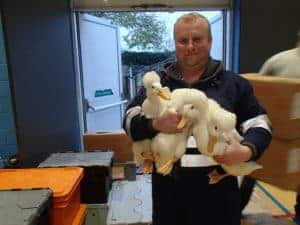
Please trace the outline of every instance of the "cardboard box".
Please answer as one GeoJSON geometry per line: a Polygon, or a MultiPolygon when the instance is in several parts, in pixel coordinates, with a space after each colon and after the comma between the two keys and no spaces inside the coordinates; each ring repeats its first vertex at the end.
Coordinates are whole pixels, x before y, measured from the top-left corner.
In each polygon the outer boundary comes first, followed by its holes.
{"type": "Polygon", "coordinates": [[[296,191],[300,186],[300,139],[294,140],[282,140],[274,137],[270,145],[266,150],[263,156],[258,161],[259,164],[263,165],[263,168],[252,173],[251,176],[257,179],[277,186],[284,189],[296,191]]]}
{"type": "Polygon", "coordinates": [[[133,159],[132,146],[132,142],[131,140],[126,134],[124,130],[123,130],[118,131],[106,132],[88,133],[84,134],[83,141],[84,139],[84,145],[85,151],[93,151],[110,150],[114,152],[114,161],[118,163],[121,163],[134,160],[133,159]]]}
{"type": "Polygon", "coordinates": [[[268,76],[264,76],[256,74],[243,74],[243,76],[251,82],[253,86],[255,94],[258,99],[260,103],[267,111],[270,119],[272,123],[273,132],[273,136],[277,138],[284,139],[292,140],[300,137],[300,79],[294,78],[288,78],[268,76]]]}

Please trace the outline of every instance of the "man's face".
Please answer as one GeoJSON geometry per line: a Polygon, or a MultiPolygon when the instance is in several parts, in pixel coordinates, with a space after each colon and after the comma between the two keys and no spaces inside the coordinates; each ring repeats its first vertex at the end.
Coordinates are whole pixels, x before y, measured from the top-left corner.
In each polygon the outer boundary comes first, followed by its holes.
{"type": "Polygon", "coordinates": [[[196,22],[188,23],[182,21],[177,24],[175,28],[175,43],[176,55],[178,60],[182,66],[187,67],[196,67],[199,65],[203,65],[203,62],[206,62],[209,56],[211,47],[211,40],[208,33],[207,25],[204,20],[198,19],[196,22]]]}

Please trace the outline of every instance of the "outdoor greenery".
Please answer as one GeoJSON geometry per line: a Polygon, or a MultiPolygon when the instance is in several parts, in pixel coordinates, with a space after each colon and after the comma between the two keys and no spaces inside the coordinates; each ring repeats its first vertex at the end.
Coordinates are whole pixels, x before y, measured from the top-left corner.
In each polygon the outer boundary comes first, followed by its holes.
{"type": "Polygon", "coordinates": [[[174,57],[174,52],[166,51],[168,52],[132,52],[126,51],[122,53],[122,63],[125,65],[150,65],[163,61],[172,57],[174,57]]]}
{"type": "Polygon", "coordinates": [[[149,50],[166,49],[164,38],[166,35],[166,27],[165,22],[161,21],[154,13],[140,12],[92,12],[91,14],[99,17],[103,17],[111,21],[113,24],[121,26],[128,30],[128,34],[123,37],[123,39],[128,46],[129,50],[135,48],[139,50],[149,50]]]}

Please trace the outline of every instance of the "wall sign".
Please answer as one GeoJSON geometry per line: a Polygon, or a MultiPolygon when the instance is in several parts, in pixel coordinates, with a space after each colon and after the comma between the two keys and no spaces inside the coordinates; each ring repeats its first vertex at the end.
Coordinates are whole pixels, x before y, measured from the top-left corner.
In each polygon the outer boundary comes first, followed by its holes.
{"type": "Polygon", "coordinates": [[[113,95],[113,93],[112,89],[105,89],[103,90],[96,90],[95,93],[95,97],[101,97],[111,95],[113,95]]]}

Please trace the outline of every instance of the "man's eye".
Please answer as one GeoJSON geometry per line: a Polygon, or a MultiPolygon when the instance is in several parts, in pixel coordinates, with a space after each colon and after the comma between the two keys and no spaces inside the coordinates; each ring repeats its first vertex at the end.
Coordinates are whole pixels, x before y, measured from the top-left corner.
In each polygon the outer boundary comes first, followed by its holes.
{"type": "Polygon", "coordinates": [[[193,104],[190,108],[190,109],[194,109],[194,108],[193,104]]]}
{"type": "Polygon", "coordinates": [[[196,38],[194,39],[193,40],[194,43],[198,43],[202,40],[200,38],[196,38]]]}
{"type": "Polygon", "coordinates": [[[218,126],[215,126],[214,129],[217,130],[218,130],[218,126]]]}
{"type": "Polygon", "coordinates": [[[180,38],[179,43],[184,44],[185,44],[189,41],[186,39],[181,39],[180,38]]]}
{"type": "Polygon", "coordinates": [[[198,43],[199,43],[204,39],[201,37],[197,37],[193,39],[193,42],[198,43]]]}

